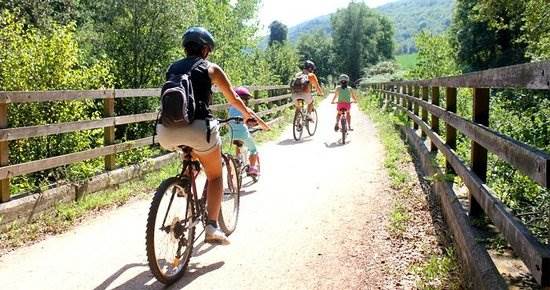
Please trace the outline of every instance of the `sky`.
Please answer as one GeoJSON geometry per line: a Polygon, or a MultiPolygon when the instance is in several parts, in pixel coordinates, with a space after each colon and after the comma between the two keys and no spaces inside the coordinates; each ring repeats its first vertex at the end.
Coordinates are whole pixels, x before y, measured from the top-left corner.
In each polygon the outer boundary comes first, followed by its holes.
{"type": "MultiPolygon", "coordinates": [[[[290,27],[316,17],[328,14],[334,12],[339,8],[345,8],[351,0],[263,0],[260,7],[259,15],[260,25],[263,26],[263,31],[267,32],[267,28],[272,21],[277,20],[290,27]]],[[[396,0],[363,0],[370,7],[376,7],[396,0]]]]}

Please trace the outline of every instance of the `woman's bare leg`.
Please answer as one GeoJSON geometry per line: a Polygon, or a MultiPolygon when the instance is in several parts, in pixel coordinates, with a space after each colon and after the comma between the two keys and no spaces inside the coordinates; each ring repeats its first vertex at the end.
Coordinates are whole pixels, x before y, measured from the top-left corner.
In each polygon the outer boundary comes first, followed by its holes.
{"type": "Polygon", "coordinates": [[[206,154],[197,155],[204,169],[207,179],[207,209],[208,219],[212,221],[217,221],[221,206],[223,187],[222,168],[221,151],[221,147],[217,145],[217,148],[206,154]]]}

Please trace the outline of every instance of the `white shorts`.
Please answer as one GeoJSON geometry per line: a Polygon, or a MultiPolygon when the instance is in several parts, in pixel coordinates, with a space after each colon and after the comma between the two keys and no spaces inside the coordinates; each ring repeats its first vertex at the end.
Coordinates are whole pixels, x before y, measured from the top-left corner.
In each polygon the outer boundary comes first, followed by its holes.
{"type": "Polygon", "coordinates": [[[309,105],[310,104],[313,102],[313,97],[311,93],[299,93],[301,94],[296,94],[292,96],[293,100],[295,101],[301,99],[305,101],[305,103],[309,105]]]}
{"type": "Polygon", "coordinates": [[[194,122],[187,126],[180,128],[169,128],[165,127],[161,124],[158,124],[156,129],[159,143],[165,150],[175,151],[180,146],[184,145],[192,148],[196,153],[201,154],[209,153],[221,144],[221,140],[218,128],[218,124],[217,121],[210,121],[211,132],[210,137],[210,142],[207,142],[206,136],[207,132],[207,122],[204,120],[195,120],[194,122]]]}

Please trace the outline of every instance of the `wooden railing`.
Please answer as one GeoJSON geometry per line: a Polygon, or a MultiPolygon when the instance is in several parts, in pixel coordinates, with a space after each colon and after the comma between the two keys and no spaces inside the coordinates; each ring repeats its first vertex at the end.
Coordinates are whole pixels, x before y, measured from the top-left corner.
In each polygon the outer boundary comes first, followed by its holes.
{"type": "Polygon", "coordinates": [[[421,128],[421,136],[429,138],[431,152],[440,151],[446,158],[447,166],[446,173],[455,174],[461,177],[469,191],[469,215],[475,217],[486,214],[529,269],[535,279],[544,287],[550,287],[550,248],[537,240],[526,227],[496,196],[486,183],[487,171],[487,154],[491,152],[548,190],[550,184],[550,155],[544,152],[489,128],[490,100],[490,90],[512,88],[517,89],[550,90],[550,62],[540,62],[488,70],[459,76],[417,81],[405,81],[370,84],[369,87],[382,96],[389,106],[404,112],[415,129],[421,128]],[[473,97],[472,120],[466,119],[457,114],[457,88],[471,88],[473,97]],[[467,165],[455,152],[457,144],[457,130],[471,140],[471,164],[467,165]],[[446,128],[446,140],[439,135],[440,121],[444,121],[446,128]],[[440,90],[445,90],[445,108],[440,105],[440,90]]]}
{"type": "MultiPolygon", "coordinates": [[[[119,125],[153,121],[157,119],[157,112],[151,112],[139,114],[120,116],[116,116],[114,111],[115,99],[135,97],[154,97],[160,95],[160,89],[125,89],[123,90],[55,91],[25,92],[0,91],[0,202],[6,202],[10,200],[10,178],[36,172],[103,156],[105,160],[105,170],[113,170],[116,166],[116,154],[136,148],[151,145],[153,141],[153,136],[115,144],[115,127],[119,125]],[[80,101],[89,99],[102,99],[104,103],[104,118],[96,120],[85,120],[70,122],[14,128],[8,128],[8,105],[15,103],[32,103],[58,101],[80,101]],[[17,164],[9,164],[9,142],[15,140],[45,136],[100,128],[104,128],[104,146],[84,151],[38,160],[17,164]]],[[[293,102],[289,102],[288,86],[274,85],[276,86],[254,86],[249,88],[254,94],[255,98],[248,103],[258,109],[259,104],[267,104],[268,110],[258,113],[262,116],[272,115],[291,106],[293,102]],[[269,97],[263,98],[259,97],[261,91],[267,91],[269,97]]],[[[212,106],[213,112],[227,110],[228,104],[218,104],[212,106]]]]}

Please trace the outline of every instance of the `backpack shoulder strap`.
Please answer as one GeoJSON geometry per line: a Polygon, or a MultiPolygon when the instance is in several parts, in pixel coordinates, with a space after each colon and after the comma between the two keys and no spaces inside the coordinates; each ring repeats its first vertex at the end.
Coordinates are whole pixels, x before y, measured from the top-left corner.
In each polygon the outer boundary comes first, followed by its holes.
{"type": "Polygon", "coordinates": [[[188,70],[186,74],[189,75],[190,75],[192,71],[198,67],[200,65],[206,62],[205,61],[205,60],[201,58],[202,59],[200,59],[194,63],[190,69],[188,70]]]}

